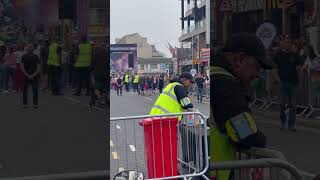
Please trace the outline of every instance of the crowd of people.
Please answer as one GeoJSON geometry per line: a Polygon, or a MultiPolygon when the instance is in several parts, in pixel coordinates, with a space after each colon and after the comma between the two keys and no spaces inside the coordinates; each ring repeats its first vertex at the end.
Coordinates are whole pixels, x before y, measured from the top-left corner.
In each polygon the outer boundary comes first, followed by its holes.
{"type": "MultiPolygon", "coordinates": [[[[114,75],[110,76],[111,81],[111,89],[117,92],[117,96],[122,96],[122,91],[130,92],[131,90],[139,95],[146,96],[152,96],[157,94],[161,94],[163,89],[169,84],[171,80],[177,79],[180,75],[169,75],[164,73],[162,74],[134,74],[130,76],[129,75],[126,81],[126,74],[119,73],[114,75]]],[[[189,95],[193,95],[197,96],[198,102],[202,102],[203,98],[209,98],[207,90],[207,86],[209,86],[209,79],[207,75],[199,73],[194,76],[196,84],[188,90],[189,95]]]]}
{"type": "Polygon", "coordinates": [[[28,84],[32,85],[33,95],[33,104],[36,109],[38,106],[38,89],[40,88],[45,91],[51,92],[54,95],[62,95],[70,89],[72,89],[74,95],[79,96],[81,95],[82,89],[86,89],[86,96],[95,96],[95,98],[99,99],[99,104],[104,104],[104,100],[102,100],[104,89],[105,91],[107,85],[106,80],[106,68],[107,51],[106,44],[102,43],[87,43],[86,37],[82,37],[82,39],[69,47],[65,46],[63,43],[56,40],[35,40],[30,43],[25,43],[21,41],[16,43],[3,43],[0,47],[0,92],[5,94],[18,93],[23,92],[23,104],[25,108],[27,108],[28,84]],[[86,56],[84,52],[80,52],[86,50],[81,46],[87,46],[89,50],[88,62],[82,62],[80,56],[86,56]]]}

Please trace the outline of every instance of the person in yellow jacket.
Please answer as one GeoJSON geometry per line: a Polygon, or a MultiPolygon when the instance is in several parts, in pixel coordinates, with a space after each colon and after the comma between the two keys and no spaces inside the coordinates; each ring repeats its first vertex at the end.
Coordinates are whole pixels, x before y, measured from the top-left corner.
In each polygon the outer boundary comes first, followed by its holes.
{"type": "Polygon", "coordinates": [[[191,85],[191,84],[195,82],[192,75],[190,73],[186,72],[187,73],[182,73],[179,78],[180,79],[175,79],[171,80],[169,84],[165,87],[163,91],[158,98],[152,108],[149,114],[152,115],[161,114],[176,113],[185,112],[183,111],[189,108],[193,108],[193,105],[190,100],[187,94],[187,90],[191,85]]]}
{"type": "MultiPolygon", "coordinates": [[[[255,35],[247,33],[240,33],[235,35],[227,41],[223,49],[213,58],[214,60],[210,70],[210,76],[214,83],[213,92],[211,103],[211,111],[214,116],[209,119],[210,131],[210,159],[211,165],[216,163],[236,160],[236,152],[240,149],[247,149],[251,147],[266,147],[266,139],[263,133],[258,129],[253,116],[249,107],[248,93],[248,89],[252,81],[259,77],[260,68],[269,69],[274,67],[274,63],[267,58],[264,46],[260,40],[255,35]]],[[[220,180],[228,180],[233,179],[233,171],[225,170],[217,173],[215,171],[209,172],[212,179],[216,178],[220,180]]]]}
{"type": "Polygon", "coordinates": [[[52,41],[50,44],[49,48],[48,63],[47,61],[48,67],[48,72],[49,70],[48,77],[49,85],[52,91],[52,95],[64,95],[60,92],[61,88],[61,83],[60,85],[61,78],[62,68],[61,70],[62,58],[62,49],[60,45],[56,42],[52,41]]]}
{"type": "Polygon", "coordinates": [[[139,81],[139,77],[138,73],[135,73],[134,77],[133,78],[133,85],[134,91],[132,92],[136,92],[137,91],[139,95],[139,90],[138,85],[139,81]]]}
{"type": "Polygon", "coordinates": [[[87,92],[86,93],[87,96],[90,96],[90,67],[92,59],[93,50],[93,46],[87,42],[87,38],[85,37],[86,36],[82,37],[81,42],[75,50],[75,59],[74,68],[76,73],[77,85],[77,89],[74,95],[79,96],[81,93],[82,88],[86,88],[87,92]]]}

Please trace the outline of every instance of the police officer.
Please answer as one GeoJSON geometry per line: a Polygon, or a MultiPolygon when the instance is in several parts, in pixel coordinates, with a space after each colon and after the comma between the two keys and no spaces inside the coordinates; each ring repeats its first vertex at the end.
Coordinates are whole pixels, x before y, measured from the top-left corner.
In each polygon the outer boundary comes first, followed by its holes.
{"type": "Polygon", "coordinates": [[[133,82],[134,92],[137,91],[139,94],[138,86],[139,80],[139,76],[136,72],[134,78],[133,82]]]}
{"type": "Polygon", "coordinates": [[[86,36],[82,37],[81,42],[78,47],[75,51],[76,60],[74,64],[74,66],[77,76],[77,89],[74,95],[79,96],[81,92],[83,85],[87,90],[86,95],[89,96],[90,94],[90,70],[90,66],[92,59],[93,48],[91,44],[88,43],[86,37],[84,37],[86,36]]]}
{"type": "MultiPolygon", "coordinates": [[[[163,91],[158,98],[155,103],[150,112],[150,115],[160,114],[177,113],[184,112],[184,110],[189,108],[193,108],[193,105],[187,95],[187,90],[191,85],[191,84],[195,82],[192,75],[190,73],[186,72],[187,73],[182,73],[179,78],[180,79],[175,79],[171,80],[169,84],[165,87],[163,91]]],[[[181,117],[178,118],[181,119],[181,117]]]]}
{"type": "Polygon", "coordinates": [[[60,86],[61,75],[62,71],[61,67],[62,61],[61,46],[56,43],[57,42],[52,42],[49,47],[49,51],[48,60],[47,64],[48,64],[49,77],[48,78],[49,84],[51,88],[53,96],[54,95],[63,95],[60,91],[61,87],[60,86]]]}
{"type": "MultiPolygon", "coordinates": [[[[214,62],[210,69],[211,77],[214,83],[211,110],[214,118],[209,120],[209,124],[212,128],[210,130],[210,151],[211,163],[236,160],[236,152],[238,148],[265,147],[266,143],[266,139],[263,133],[258,130],[254,118],[248,105],[248,94],[247,89],[250,85],[250,83],[258,77],[261,68],[270,69],[274,67],[274,65],[271,60],[266,58],[265,48],[261,41],[254,35],[247,33],[240,33],[235,35],[227,41],[221,52],[214,58],[214,62]]],[[[219,171],[218,174],[220,180],[226,180],[231,179],[232,172],[228,171],[219,171]]],[[[211,176],[217,176],[216,172],[211,172],[211,176]]]]}

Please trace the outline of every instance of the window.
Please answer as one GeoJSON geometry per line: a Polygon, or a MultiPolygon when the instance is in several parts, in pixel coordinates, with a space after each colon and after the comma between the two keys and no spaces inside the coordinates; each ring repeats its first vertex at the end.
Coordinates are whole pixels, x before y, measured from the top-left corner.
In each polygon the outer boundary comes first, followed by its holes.
{"type": "Polygon", "coordinates": [[[158,64],[150,64],[150,69],[158,69],[158,64]]]}
{"type": "Polygon", "coordinates": [[[144,69],[149,69],[148,66],[148,64],[144,64],[144,69]]]}
{"type": "Polygon", "coordinates": [[[144,70],[144,65],[142,64],[140,64],[139,69],[144,70]]]}

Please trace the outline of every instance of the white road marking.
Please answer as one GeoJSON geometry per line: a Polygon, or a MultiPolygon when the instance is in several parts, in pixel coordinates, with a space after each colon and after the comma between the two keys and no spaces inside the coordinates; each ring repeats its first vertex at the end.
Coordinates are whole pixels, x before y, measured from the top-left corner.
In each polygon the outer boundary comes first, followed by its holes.
{"type": "Polygon", "coordinates": [[[81,101],[74,99],[75,98],[65,96],[65,98],[73,102],[77,103],[81,103],[81,101]]]}
{"type": "Polygon", "coordinates": [[[116,152],[112,152],[113,158],[114,159],[119,159],[118,153],[116,152]]]}
{"type": "Polygon", "coordinates": [[[118,125],[116,125],[117,129],[121,130],[120,129],[122,128],[118,125]]]}
{"type": "Polygon", "coordinates": [[[152,100],[151,98],[145,97],[144,96],[145,99],[152,100]]]}
{"type": "MultiPolygon", "coordinates": [[[[81,104],[81,103],[82,102],[78,100],[71,97],[69,97],[65,96],[64,98],[69,100],[75,103],[80,104],[81,104]]],[[[99,107],[94,106],[93,108],[97,110],[104,111],[104,109],[99,107]]],[[[83,105],[87,107],[91,107],[87,104],[82,104],[83,105]]]]}
{"type": "Polygon", "coordinates": [[[124,171],[124,168],[120,167],[119,169],[119,173],[120,172],[124,171]]]}
{"type": "Polygon", "coordinates": [[[112,140],[110,140],[110,147],[114,147],[114,144],[112,140]]]}
{"type": "Polygon", "coordinates": [[[131,150],[131,151],[135,152],[136,150],[134,145],[129,145],[129,146],[131,150]]]}

